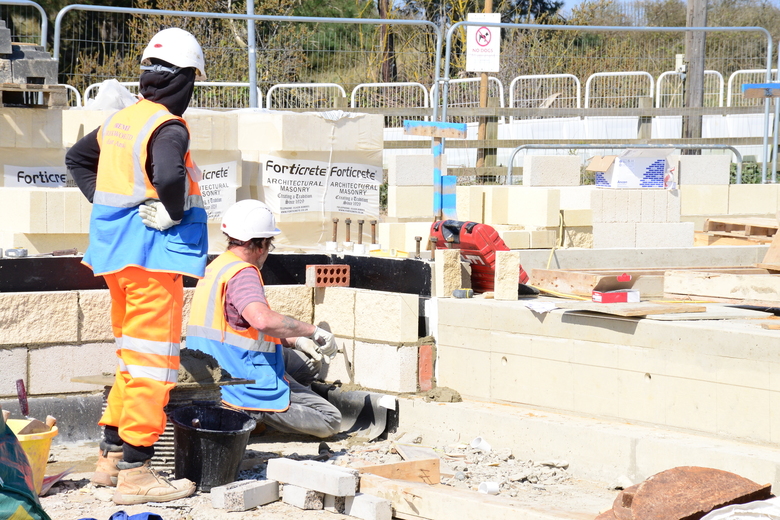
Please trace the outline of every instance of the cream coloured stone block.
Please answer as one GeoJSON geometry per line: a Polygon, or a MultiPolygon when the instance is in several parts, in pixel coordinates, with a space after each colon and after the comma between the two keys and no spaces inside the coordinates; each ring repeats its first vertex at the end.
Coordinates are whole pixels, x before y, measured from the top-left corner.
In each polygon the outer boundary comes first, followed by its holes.
{"type": "Polygon", "coordinates": [[[355,382],[360,385],[372,389],[391,392],[417,392],[418,347],[414,345],[410,346],[398,346],[381,343],[373,343],[361,341],[355,341],[355,382]]]}
{"type": "Polygon", "coordinates": [[[672,190],[660,189],[653,189],[655,190],[650,190],[653,196],[654,212],[655,222],[662,223],[667,222],[668,203],[669,193],[672,190]]]}
{"type": "Polygon", "coordinates": [[[600,191],[594,186],[563,186],[558,188],[560,195],[560,208],[566,210],[581,210],[579,209],[589,210],[593,209],[594,202],[593,198],[595,193],[600,191]]]}
{"type": "Polygon", "coordinates": [[[483,186],[482,189],[484,196],[484,224],[493,225],[508,224],[508,215],[509,193],[510,187],[502,186],[483,186]]]}
{"type": "Polygon", "coordinates": [[[391,186],[388,186],[388,217],[401,218],[429,217],[433,215],[433,197],[434,191],[433,186],[391,186]]]}
{"type": "Polygon", "coordinates": [[[351,338],[336,337],[336,342],[339,347],[339,351],[333,359],[328,363],[323,362],[321,368],[319,376],[323,381],[330,382],[340,381],[344,383],[354,383],[354,378],[350,375],[350,371],[354,365],[354,340],[351,338]]]}
{"type": "Polygon", "coordinates": [[[44,233],[39,234],[15,233],[5,232],[7,233],[0,233],[0,247],[6,248],[11,247],[20,247],[28,250],[28,255],[50,253],[57,250],[73,249],[74,248],[83,253],[87,248],[89,241],[87,234],[77,233],[48,234],[44,233]]]}
{"type": "Polygon", "coordinates": [[[461,261],[461,252],[457,249],[436,249],[434,255],[434,297],[450,297],[453,291],[464,286],[462,282],[463,281],[461,261]]]}
{"type": "Polygon", "coordinates": [[[604,223],[604,212],[603,208],[604,204],[604,196],[605,190],[601,188],[596,188],[591,194],[591,202],[592,216],[594,224],[597,223],[604,223]]]}
{"type": "Polygon", "coordinates": [[[703,381],[686,378],[673,378],[661,376],[653,376],[658,378],[659,382],[665,386],[665,394],[666,426],[691,429],[696,431],[715,432],[717,427],[717,416],[718,412],[717,399],[717,384],[710,381],[703,381]]]}
{"type": "Polygon", "coordinates": [[[682,222],[678,223],[636,223],[636,247],[642,248],[659,247],[693,247],[694,239],[694,224],[691,222],[682,222]]]}
{"type": "Polygon", "coordinates": [[[666,215],[665,222],[674,223],[679,223],[681,215],[681,198],[679,189],[672,190],[664,190],[666,193],[666,215]]]}
{"type": "Polygon", "coordinates": [[[218,111],[199,109],[188,109],[184,116],[190,128],[191,150],[236,150],[238,134],[238,113],[233,111],[218,111]]]}
{"type": "Polygon", "coordinates": [[[617,398],[620,416],[629,420],[657,424],[665,424],[666,420],[665,406],[666,396],[666,390],[662,378],[656,377],[657,374],[648,372],[635,372],[621,371],[618,380],[618,387],[617,398]]]}
{"type": "Polygon", "coordinates": [[[507,224],[523,225],[527,228],[541,228],[558,226],[560,217],[560,193],[556,188],[524,187],[517,186],[508,188],[507,224]]]}
{"type": "Polygon", "coordinates": [[[314,288],[314,324],[319,326],[326,325],[333,334],[345,337],[354,337],[355,333],[356,307],[356,289],[345,287],[314,288]]]}
{"type": "Polygon", "coordinates": [[[497,300],[505,300],[512,301],[518,299],[518,279],[520,264],[520,254],[516,251],[496,251],[495,264],[494,289],[494,298],[497,300]]]}
{"type": "Polygon", "coordinates": [[[10,188],[2,187],[0,191],[0,231],[7,231],[19,233],[46,233],[46,188],[10,188]]]}
{"type": "Polygon", "coordinates": [[[530,155],[523,158],[523,186],[580,186],[580,157],[576,155],[530,155]]]}
{"type": "Polygon", "coordinates": [[[731,153],[717,155],[713,154],[701,155],[683,155],[679,156],[679,163],[678,184],[682,186],[701,185],[722,185],[727,186],[730,181],[731,153]]]}
{"type": "Polygon", "coordinates": [[[484,399],[491,399],[491,361],[490,356],[472,349],[455,347],[448,345],[437,344],[437,385],[452,388],[460,388],[459,392],[465,397],[484,399]]]}
{"type": "Polygon", "coordinates": [[[529,232],[529,245],[531,249],[548,249],[556,246],[557,242],[557,231],[552,229],[544,229],[540,230],[533,230],[529,232]]]}
{"type": "Polygon", "coordinates": [[[616,189],[608,188],[600,188],[596,194],[594,194],[595,202],[593,209],[593,219],[594,223],[614,223],[617,221],[616,196],[616,189]]]}
{"type": "Polygon", "coordinates": [[[579,226],[577,227],[568,227],[564,228],[564,234],[563,247],[568,248],[593,248],[593,230],[592,226],[579,226]]]}
{"type": "Polygon", "coordinates": [[[66,216],[65,211],[65,188],[46,188],[46,233],[64,233],[66,216]]]}
{"type": "Polygon", "coordinates": [[[484,219],[484,194],[482,186],[456,186],[456,208],[458,220],[465,221],[470,221],[482,223],[484,219]]]}
{"type": "MultiPolygon", "coordinates": [[[[434,163],[432,154],[429,153],[425,154],[403,155],[393,156],[390,160],[388,167],[388,186],[429,186],[433,185],[433,173],[434,163]]],[[[446,156],[443,156],[441,161],[442,169],[441,174],[446,176],[446,156]]]]}
{"type": "Polygon", "coordinates": [[[70,381],[73,377],[106,373],[112,373],[116,370],[117,360],[115,343],[93,343],[77,345],[51,346],[29,350],[30,362],[29,393],[33,395],[44,394],[57,394],[95,391],[95,386],[90,384],[74,383],[70,381]],[[76,358],[79,363],[73,363],[76,358]]]}
{"type": "MultiPolygon", "coordinates": [[[[656,190],[647,189],[642,191],[641,196],[641,222],[648,223],[657,222],[656,213],[656,190]]],[[[663,216],[665,217],[666,209],[664,206],[663,216]]]]}
{"type": "Polygon", "coordinates": [[[300,321],[311,323],[314,318],[314,288],[301,285],[270,285],[265,287],[265,292],[270,308],[279,313],[285,315],[290,316],[300,321]]]}
{"type": "Polygon", "coordinates": [[[355,322],[354,338],[362,340],[379,341],[386,343],[393,343],[416,342],[419,337],[419,298],[417,294],[395,293],[379,291],[357,290],[355,294],[355,304],[354,308],[355,322]]]}
{"type": "Polygon", "coordinates": [[[625,220],[625,222],[644,222],[642,212],[642,196],[643,190],[628,190],[627,213],[625,220]]]}
{"type": "Polygon", "coordinates": [[[86,200],[81,191],[77,188],[61,188],[63,191],[63,208],[64,214],[63,233],[81,233],[81,203],[82,199],[86,200]]]}
{"type": "Polygon", "coordinates": [[[78,315],[79,327],[79,342],[101,342],[105,343],[114,340],[111,322],[111,299],[108,289],[102,290],[83,290],[78,292],[78,301],[79,311],[78,315]]]}
{"type": "Polygon", "coordinates": [[[29,148],[33,148],[33,113],[36,109],[22,108],[0,108],[0,137],[0,146],[6,147],[29,148]]]}
{"type": "Polygon", "coordinates": [[[565,227],[575,226],[573,227],[586,226],[591,226],[593,223],[593,211],[590,209],[581,209],[577,210],[562,210],[563,214],[563,219],[565,227]]]}
{"type": "Polygon", "coordinates": [[[679,189],[680,197],[680,207],[681,215],[694,215],[717,216],[727,215],[729,212],[729,185],[681,185],[679,189]]]}
{"type": "Polygon", "coordinates": [[[90,223],[91,217],[92,205],[86,197],[82,197],[80,200],[80,225],[82,233],[89,233],[90,229],[90,223]]]}
{"type": "Polygon", "coordinates": [[[733,215],[757,214],[764,215],[775,215],[778,210],[778,185],[768,184],[735,184],[728,186],[729,190],[729,199],[728,214],[733,215]]]}
{"type": "Polygon", "coordinates": [[[15,381],[22,378],[29,387],[27,359],[27,347],[21,347],[19,348],[4,348],[0,349],[0,364],[3,368],[0,372],[0,397],[5,397],[16,396],[16,390],[15,381]]]}
{"type": "Polygon", "coordinates": [[[612,368],[583,364],[572,365],[573,409],[579,412],[594,415],[620,417],[619,400],[614,397],[618,395],[620,384],[619,372],[612,368]]]}
{"type": "Polygon", "coordinates": [[[77,342],[78,333],[78,293],[74,291],[65,292],[44,292],[0,293],[0,345],[44,344],[77,342]]]}
{"type": "Polygon", "coordinates": [[[523,230],[498,230],[499,234],[502,239],[509,249],[527,249],[531,247],[530,242],[530,238],[531,232],[523,230]]]}
{"type": "Polygon", "coordinates": [[[636,224],[632,223],[594,223],[593,228],[593,248],[623,248],[636,246],[636,224]]]}
{"type": "Polygon", "coordinates": [[[58,110],[40,109],[28,109],[31,113],[31,147],[36,148],[53,148],[58,149],[62,148],[62,117],[58,110]]]}
{"type": "MultiPolygon", "coordinates": [[[[477,356],[486,357],[490,360],[490,369],[489,392],[491,399],[525,403],[534,402],[538,390],[534,384],[534,368],[533,363],[529,363],[527,357],[522,355],[492,352],[487,354],[481,353],[477,356]]],[[[563,399],[571,398],[570,394],[563,399]]]]}
{"type": "Polygon", "coordinates": [[[109,110],[64,110],[60,111],[62,120],[62,134],[61,141],[63,147],[68,148],[72,146],[82,138],[97,128],[103,125],[110,115],[116,112],[109,110]]]}
{"type": "Polygon", "coordinates": [[[427,250],[427,242],[430,236],[430,232],[431,222],[384,223],[377,223],[377,238],[382,248],[386,250],[392,250],[390,249],[405,251],[413,254],[416,250],[416,243],[415,236],[423,237],[420,246],[422,251],[427,250]]]}

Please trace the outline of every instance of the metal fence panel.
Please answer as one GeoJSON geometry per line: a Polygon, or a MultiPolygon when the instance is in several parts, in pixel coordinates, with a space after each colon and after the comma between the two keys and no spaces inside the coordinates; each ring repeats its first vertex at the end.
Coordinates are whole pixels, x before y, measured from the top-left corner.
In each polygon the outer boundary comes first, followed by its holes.
{"type": "Polygon", "coordinates": [[[0,20],[5,21],[6,28],[10,29],[12,42],[29,43],[37,43],[45,47],[48,24],[48,19],[44,9],[38,4],[30,0],[0,0],[0,20]]]}
{"type": "MultiPolygon", "coordinates": [[[[368,83],[357,85],[352,91],[350,97],[350,108],[429,108],[429,91],[423,84],[415,82],[398,82],[396,83],[368,83]]],[[[403,127],[403,120],[419,120],[423,118],[415,117],[386,116],[385,121],[385,128],[403,127]]]]}

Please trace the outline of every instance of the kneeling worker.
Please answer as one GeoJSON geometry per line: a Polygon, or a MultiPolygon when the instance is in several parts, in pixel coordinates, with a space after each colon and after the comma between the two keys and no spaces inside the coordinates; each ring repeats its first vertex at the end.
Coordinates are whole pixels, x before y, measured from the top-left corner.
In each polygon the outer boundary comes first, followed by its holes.
{"type": "Polygon", "coordinates": [[[187,348],[200,350],[211,355],[234,377],[254,380],[255,384],[223,386],[222,399],[227,405],[244,410],[253,417],[282,432],[306,434],[325,439],[339,431],[342,416],[338,409],[308,387],[319,371],[321,356],[335,357],[337,347],[333,333],[272,311],[266,299],[260,270],[273,247],[273,237],[280,233],[271,210],[262,202],[255,200],[243,200],[230,207],[224,214],[221,228],[228,241],[228,249],[208,265],[204,278],[199,281],[192,301],[187,333],[187,348]]]}

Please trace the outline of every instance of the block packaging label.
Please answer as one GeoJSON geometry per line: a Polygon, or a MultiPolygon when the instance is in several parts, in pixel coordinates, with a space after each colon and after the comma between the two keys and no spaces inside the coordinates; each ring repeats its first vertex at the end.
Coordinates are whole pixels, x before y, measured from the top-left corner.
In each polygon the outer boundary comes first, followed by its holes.
{"type": "Polygon", "coordinates": [[[223,163],[204,165],[200,167],[202,175],[199,185],[204,202],[204,206],[207,212],[209,221],[219,222],[226,209],[236,202],[237,176],[237,161],[223,163]]]}
{"type": "Polygon", "coordinates": [[[76,187],[75,183],[72,179],[64,166],[58,167],[38,167],[24,166],[4,165],[4,186],[7,187],[76,187]]]}

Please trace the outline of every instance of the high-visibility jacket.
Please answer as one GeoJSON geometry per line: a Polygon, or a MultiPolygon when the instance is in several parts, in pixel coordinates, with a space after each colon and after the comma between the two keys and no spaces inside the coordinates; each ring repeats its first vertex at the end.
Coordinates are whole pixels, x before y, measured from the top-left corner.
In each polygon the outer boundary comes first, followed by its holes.
{"type": "Polygon", "coordinates": [[[191,305],[187,334],[187,348],[197,349],[213,356],[225,370],[235,378],[253,379],[256,383],[245,385],[227,385],[222,387],[222,400],[233,407],[251,410],[280,412],[288,409],[290,401],[289,383],[284,378],[285,369],[280,339],[262,334],[252,326],[245,330],[237,330],[230,326],[225,317],[225,297],[229,280],[241,270],[249,267],[255,269],[262,284],[262,277],[257,267],[242,260],[231,251],[226,251],[209,264],[204,278],[199,281],[191,305]]]}
{"type": "Polygon", "coordinates": [[[146,100],[141,101],[114,114],[105,122],[97,136],[100,149],[97,178],[90,223],[90,243],[83,260],[97,275],[116,272],[128,266],[134,266],[153,271],[170,272],[201,277],[205,269],[207,248],[206,213],[196,177],[196,168],[188,150],[184,158],[188,173],[184,216],[181,223],[162,232],[145,226],[138,214],[138,207],[146,201],[159,197],[147,174],[146,168],[149,140],[161,125],[174,119],[186,124],[183,119],[172,114],[162,105],[146,100]]]}

